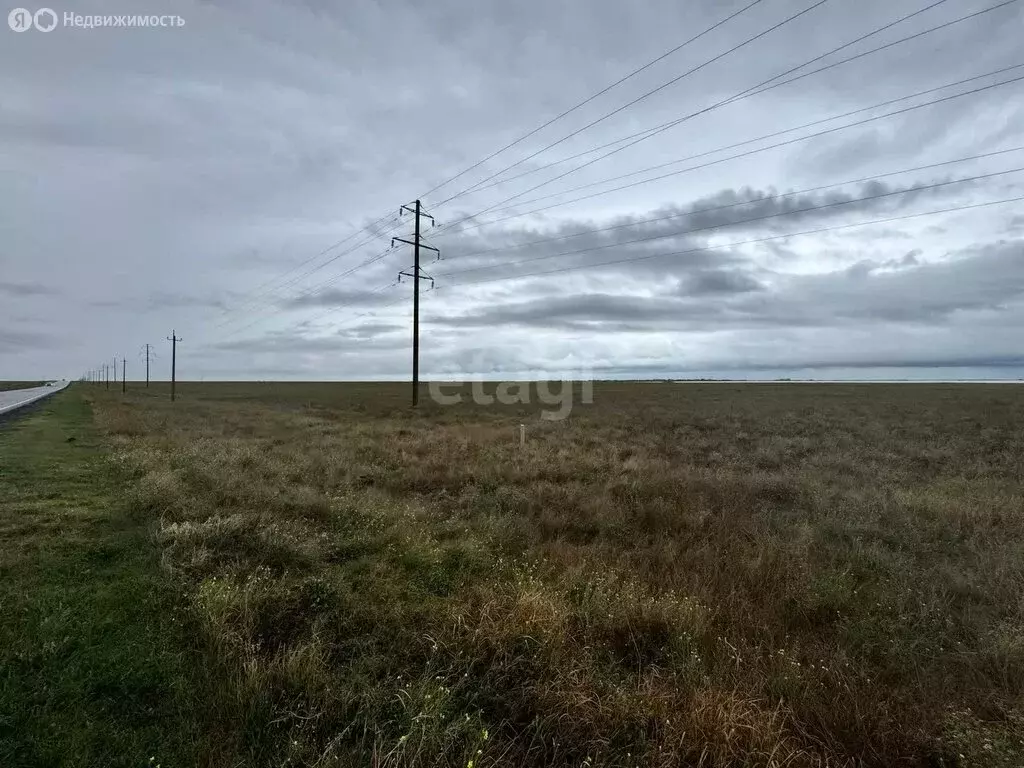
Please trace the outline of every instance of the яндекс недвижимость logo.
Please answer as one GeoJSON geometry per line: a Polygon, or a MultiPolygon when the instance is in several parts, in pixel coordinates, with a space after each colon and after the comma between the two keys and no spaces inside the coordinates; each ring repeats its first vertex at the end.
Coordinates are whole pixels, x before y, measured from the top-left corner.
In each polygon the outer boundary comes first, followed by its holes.
{"type": "Polygon", "coordinates": [[[24,8],[14,8],[8,15],[8,23],[10,28],[17,32],[22,32],[34,27],[38,31],[47,32],[52,31],[57,25],[58,20],[56,12],[48,8],[41,8],[34,12],[24,8]]]}
{"type": "Polygon", "coordinates": [[[86,29],[105,27],[125,28],[140,27],[183,27],[186,21],[176,14],[166,15],[108,14],[78,14],[71,12],[64,12],[61,17],[51,8],[41,8],[35,11],[24,8],[15,8],[8,13],[8,25],[14,32],[23,32],[33,29],[43,32],[50,32],[58,26],[86,29]]]}

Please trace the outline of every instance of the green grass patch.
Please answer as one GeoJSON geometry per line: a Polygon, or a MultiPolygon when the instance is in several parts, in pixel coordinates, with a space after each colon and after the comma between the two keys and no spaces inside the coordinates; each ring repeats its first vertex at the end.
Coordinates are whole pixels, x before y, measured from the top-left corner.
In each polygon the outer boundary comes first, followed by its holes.
{"type": "Polygon", "coordinates": [[[156,553],[144,526],[127,517],[123,506],[124,476],[111,462],[92,424],[91,409],[74,388],[56,396],[33,414],[0,426],[0,765],[9,768],[24,766],[147,766],[152,756],[164,766],[195,765],[190,755],[195,734],[179,611],[158,565],[156,553]]]}

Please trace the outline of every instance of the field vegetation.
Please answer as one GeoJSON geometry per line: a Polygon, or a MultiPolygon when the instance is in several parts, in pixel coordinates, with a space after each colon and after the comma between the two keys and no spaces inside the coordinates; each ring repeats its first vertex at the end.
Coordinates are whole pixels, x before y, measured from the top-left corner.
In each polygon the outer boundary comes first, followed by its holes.
{"type": "Polygon", "coordinates": [[[5,391],[32,388],[42,386],[47,382],[41,381],[0,381],[0,391],[5,391]]]}
{"type": "Polygon", "coordinates": [[[90,404],[119,493],[111,508],[148,536],[140,552],[179,613],[163,647],[177,649],[156,704],[179,713],[178,742],[165,735],[130,764],[237,766],[1013,766],[1024,765],[1024,388],[1006,385],[596,384],[592,405],[576,403],[568,420],[542,422],[538,405],[438,405],[425,396],[417,412],[407,406],[408,386],[393,384],[183,384],[172,405],[159,385],[122,394],[80,384],[55,399],[90,404]]]}

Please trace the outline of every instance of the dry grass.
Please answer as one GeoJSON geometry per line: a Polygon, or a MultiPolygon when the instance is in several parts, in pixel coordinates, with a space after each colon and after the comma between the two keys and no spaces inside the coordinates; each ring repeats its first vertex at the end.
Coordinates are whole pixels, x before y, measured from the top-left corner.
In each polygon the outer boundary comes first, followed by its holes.
{"type": "Polygon", "coordinates": [[[538,766],[1019,766],[1024,764],[1024,523],[1022,497],[1024,388],[1010,386],[597,384],[593,405],[577,407],[566,422],[541,422],[534,406],[425,406],[411,414],[399,385],[185,384],[177,404],[147,394],[93,392],[99,425],[116,441],[121,459],[136,476],[132,509],[151,524],[165,566],[189,598],[207,655],[204,763],[209,765],[538,766]],[[529,424],[526,449],[518,447],[519,423],[529,424]]]}

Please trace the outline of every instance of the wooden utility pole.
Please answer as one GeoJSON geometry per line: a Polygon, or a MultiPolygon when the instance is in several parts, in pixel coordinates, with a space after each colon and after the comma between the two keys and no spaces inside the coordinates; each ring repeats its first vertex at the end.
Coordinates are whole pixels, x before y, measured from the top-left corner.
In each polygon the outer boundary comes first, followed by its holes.
{"type": "Polygon", "coordinates": [[[126,358],[122,358],[122,394],[126,393],[126,358]]]}
{"type": "Polygon", "coordinates": [[[418,406],[419,388],[419,314],[420,280],[430,280],[432,288],[434,283],[434,279],[420,270],[420,252],[421,248],[434,251],[439,259],[441,254],[438,249],[431,246],[421,244],[421,228],[420,223],[421,217],[430,218],[433,227],[435,223],[433,216],[422,212],[421,202],[418,198],[412,206],[404,205],[400,209],[400,217],[405,211],[414,214],[414,236],[412,241],[398,237],[392,238],[392,247],[397,241],[413,246],[414,254],[414,264],[411,273],[404,271],[400,272],[398,279],[400,283],[402,276],[413,278],[413,357],[412,384],[412,407],[418,406]]]}
{"type": "Polygon", "coordinates": [[[176,395],[176,344],[183,339],[176,337],[175,330],[172,330],[172,337],[167,337],[172,343],[172,367],[171,390],[171,401],[174,402],[176,395]]]}
{"type": "Polygon", "coordinates": [[[145,345],[146,349],[146,388],[150,387],[149,386],[150,372],[150,344],[148,343],[145,345]]]}

